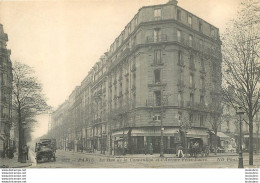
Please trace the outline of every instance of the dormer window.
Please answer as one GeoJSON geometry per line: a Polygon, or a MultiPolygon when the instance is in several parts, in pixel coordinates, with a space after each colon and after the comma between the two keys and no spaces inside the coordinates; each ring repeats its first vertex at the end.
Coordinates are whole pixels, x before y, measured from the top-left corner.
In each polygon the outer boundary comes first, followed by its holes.
{"type": "Polygon", "coordinates": [[[131,33],[131,24],[129,24],[128,29],[128,35],[132,34],[131,33]]]}
{"type": "Polygon", "coordinates": [[[155,20],[157,20],[161,19],[161,9],[155,9],[154,12],[154,16],[155,20]]]}
{"type": "Polygon", "coordinates": [[[177,9],[177,20],[181,21],[181,10],[177,9]]]}
{"type": "Polygon", "coordinates": [[[191,28],[192,25],[192,18],[189,14],[188,16],[188,23],[191,28]]]}
{"type": "Polygon", "coordinates": [[[135,26],[139,25],[138,24],[138,17],[136,17],[135,20],[135,26]]]}
{"type": "Polygon", "coordinates": [[[203,27],[202,22],[199,22],[199,32],[202,32],[203,31],[203,27]]]}

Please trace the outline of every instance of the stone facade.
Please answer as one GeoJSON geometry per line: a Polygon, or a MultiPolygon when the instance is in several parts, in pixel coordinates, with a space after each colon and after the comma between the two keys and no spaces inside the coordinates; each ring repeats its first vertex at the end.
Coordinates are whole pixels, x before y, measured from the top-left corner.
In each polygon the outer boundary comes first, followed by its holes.
{"type": "Polygon", "coordinates": [[[171,1],[167,4],[143,7],[138,12],[112,44],[109,51],[104,54],[91,70],[81,84],[72,93],[66,103],[67,109],[63,108],[64,104],[59,107],[52,115],[54,125],[51,131],[55,132],[59,127],[58,122],[62,119],[67,122],[66,129],[67,133],[61,141],[65,142],[75,150],[83,149],[91,152],[95,151],[120,153],[122,151],[129,153],[143,153],[147,144],[152,144],[155,153],[160,152],[161,125],[163,126],[164,152],[175,152],[177,144],[182,143],[187,149],[191,141],[198,141],[201,146],[210,145],[210,132],[213,124],[217,122],[221,114],[220,106],[221,74],[221,42],[219,38],[219,32],[217,28],[196,16],[177,6],[177,1],[171,1]],[[67,118],[59,114],[67,113],[67,118]]]}
{"type": "Polygon", "coordinates": [[[12,116],[11,118],[12,110],[12,64],[10,58],[11,51],[6,48],[6,44],[8,40],[8,35],[4,33],[3,27],[0,23],[0,85],[1,83],[0,92],[0,101],[1,99],[0,106],[0,152],[2,156],[4,154],[3,153],[10,144],[10,131],[12,124],[12,116]]]}

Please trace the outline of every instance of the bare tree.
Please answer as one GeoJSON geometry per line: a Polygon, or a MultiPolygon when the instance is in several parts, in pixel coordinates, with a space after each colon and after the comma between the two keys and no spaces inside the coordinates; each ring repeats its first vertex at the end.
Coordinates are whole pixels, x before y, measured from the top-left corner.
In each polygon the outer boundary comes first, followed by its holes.
{"type": "Polygon", "coordinates": [[[242,107],[248,119],[247,124],[249,127],[249,165],[253,165],[253,128],[254,118],[259,109],[260,89],[259,84],[260,76],[259,53],[260,49],[259,24],[259,16],[260,10],[259,5],[259,1],[253,0],[246,0],[241,4],[241,8],[238,12],[238,17],[232,21],[222,38],[223,44],[223,67],[225,71],[223,76],[224,80],[223,85],[224,100],[236,110],[240,107],[242,107]]]}
{"type": "Polygon", "coordinates": [[[32,128],[36,121],[34,119],[36,116],[44,112],[49,109],[45,99],[42,93],[42,88],[35,77],[33,69],[27,65],[23,64],[19,62],[14,62],[13,65],[13,109],[16,116],[18,129],[19,133],[19,140],[18,157],[18,161],[22,161],[23,157],[22,152],[22,148],[25,143],[25,137],[29,137],[23,133],[30,132],[32,128]],[[25,128],[30,130],[24,130],[25,128]]]}
{"type": "Polygon", "coordinates": [[[218,130],[222,123],[222,120],[220,118],[220,113],[211,113],[210,116],[212,120],[209,121],[211,126],[214,133],[213,139],[214,153],[217,154],[218,145],[217,140],[217,136],[218,130]]]}

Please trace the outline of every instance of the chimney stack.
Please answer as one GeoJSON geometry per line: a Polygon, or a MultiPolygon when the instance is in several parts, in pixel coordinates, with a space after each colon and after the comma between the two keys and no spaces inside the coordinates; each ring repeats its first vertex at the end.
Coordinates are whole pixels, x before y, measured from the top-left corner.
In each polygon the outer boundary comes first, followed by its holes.
{"type": "Polygon", "coordinates": [[[169,0],[168,4],[177,5],[178,1],[176,0],[169,0]]]}

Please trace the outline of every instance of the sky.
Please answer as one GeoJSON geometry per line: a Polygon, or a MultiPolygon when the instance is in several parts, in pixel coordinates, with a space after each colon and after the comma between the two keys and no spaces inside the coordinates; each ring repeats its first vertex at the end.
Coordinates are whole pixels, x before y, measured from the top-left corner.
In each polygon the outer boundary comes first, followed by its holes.
{"type": "MultiPolygon", "coordinates": [[[[113,42],[142,6],[168,3],[168,0],[76,0],[63,0],[45,1],[41,0],[27,1],[18,1],[0,0],[0,24],[3,24],[4,30],[8,35],[9,39],[7,46],[12,51],[11,60],[24,63],[34,68],[39,81],[43,86],[43,91],[48,100],[49,105],[56,108],[65,101],[76,86],[80,84],[94,64],[98,61],[101,55],[108,50],[113,42]]],[[[178,5],[217,27],[223,32],[226,26],[226,23],[236,15],[237,8],[241,0],[179,0],[178,5]]],[[[39,123],[37,126],[33,135],[35,137],[40,136],[47,132],[49,118],[45,114],[37,118],[39,123]]]]}

